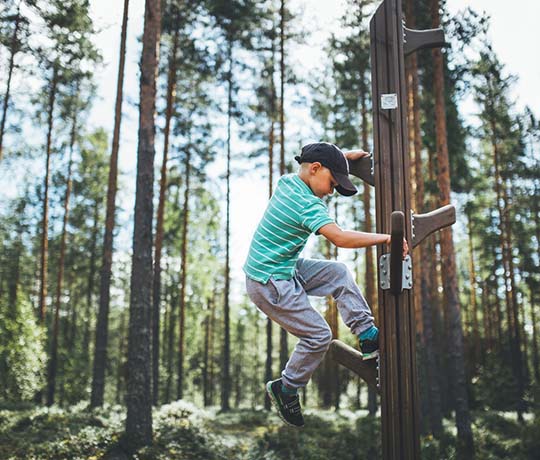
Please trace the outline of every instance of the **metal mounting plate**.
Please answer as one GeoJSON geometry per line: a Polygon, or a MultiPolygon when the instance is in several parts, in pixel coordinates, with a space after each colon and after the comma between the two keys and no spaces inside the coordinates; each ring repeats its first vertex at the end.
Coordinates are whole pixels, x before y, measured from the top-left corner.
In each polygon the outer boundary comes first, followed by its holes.
{"type": "MultiPolygon", "coordinates": [[[[390,289],[390,253],[381,256],[379,264],[380,284],[381,289],[385,290],[390,289]]],[[[402,280],[402,289],[412,289],[412,263],[411,258],[408,254],[403,261],[402,280]]]]}

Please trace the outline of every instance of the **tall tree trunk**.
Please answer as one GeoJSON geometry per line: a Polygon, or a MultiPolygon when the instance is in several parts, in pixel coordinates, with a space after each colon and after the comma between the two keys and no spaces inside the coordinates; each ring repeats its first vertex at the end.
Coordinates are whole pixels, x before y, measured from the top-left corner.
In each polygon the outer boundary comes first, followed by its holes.
{"type": "Polygon", "coordinates": [[[53,71],[49,95],[48,112],[48,125],[46,145],[46,166],[44,184],[43,211],[42,218],[41,249],[40,281],[39,304],[39,316],[41,324],[45,325],[47,286],[48,250],[48,215],[49,197],[48,199],[50,176],[50,161],[52,142],[52,134],[54,118],[53,117],[58,81],[58,65],[55,61],[53,65],[53,71]]]}
{"type": "MultiPolygon", "coordinates": [[[[365,249],[365,284],[366,288],[365,293],[367,302],[373,310],[373,316],[378,319],[378,304],[376,296],[375,277],[373,250],[370,246],[365,249]]],[[[366,69],[359,69],[362,73],[361,82],[361,140],[363,151],[369,151],[368,136],[368,112],[367,101],[368,93],[365,72],[366,69]]],[[[364,183],[363,205],[365,222],[365,232],[373,232],[373,226],[371,212],[371,192],[368,184],[364,183]]],[[[373,387],[368,386],[368,409],[370,416],[375,416],[377,409],[377,393],[373,387]]]]}
{"type": "MultiPolygon", "coordinates": [[[[167,366],[167,378],[165,392],[165,402],[171,402],[171,397],[174,373],[173,368],[174,363],[173,356],[175,331],[177,323],[176,322],[176,305],[178,301],[178,296],[175,281],[173,276],[171,280],[173,285],[170,289],[174,292],[171,294],[169,319],[168,334],[167,360],[166,358],[167,366]]],[[[176,201],[178,202],[178,196],[176,201]]]]}
{"type": "Polygon", "coordinates": [[[476,300],[476,293],[477,289],[476,274],[474,254],[471,216],[467,214],[469,260],[470,266],[469,273],[470,291],[471,289],[470,298],[470,306],[472,317],[472,324],[473,332],[472,330],[473,342],[473,362],[476,363],[475,367],[477,367],[480,360],[480,336],[478,316],[478,308],[476,300]]]}
{"type": "Polygon", "coordinates": [[[115,201],[117,189],[117,169],[122,109],[124,73],[129,0],[124,0],[124,5],[121,38],[115,109],[115,118],[113,134],[112,149],[110,160],[107,196],[105,228],[100,279],[100,287],[99,306],[96,331],[91,398],[91,407],[100,407],[103,403],[105,380],[105,373],[107,358],[108,328],[108,319],[110,299],[110,288],[112,273],[112,262],[115,219],[115,201]]]}
{"type": "Polygon", "coordinates": [[[235,390],[235,408],[238,409],[240,405],[241,400],[243,391],[242,390],[243,385],[247,387],[243,382],[241,371],[242,371],[242,364],[244,361],[244,349],[246,345],[244,342],[244,337],[245,327],[242,323],[240,318],[237,319],[236,331],[237,351],[235,354],[235,363],[234,368],[235,380],[234,384],[235,390]]]}
{"type": "Polygon", "coordinates": [[[97,199],[94,205],[94,222],[92,231],[90,253],[90,257],[88,278],[86,294],[86,307],[85,311],[83,336],[82,355],[84,362],[87,363],[87,368],[85,374],[91,370],[90,363],[90,335],[91,319],[93,316],[93,301],[96,272],[96,265],[97,256],[96,252],[97,246],[97,241],[99,230],[99,202],[97,199]]]}
{"type": "MultiPolygon", "coordinates": [[[[54,403],[57,368],[58,342],[59,332],[59,316],[60,312],[63,283],[67,230],[67,225],[69,217],[69,206],[72,184],[72,176],[73,152],[77,130],[77,108],[75,104],[72,122],[72,127],[70,139],[70,148],[64,205],[64,213],[61,240],[60,252],[57,279],[57,286],[55,308],[52,336],[51,353],[49,362],[48,375],[47,406],[52,406],[54,403]]],[[[78,87],[75,95],[78,97],[78,87]]]]}
{"type": "MultiPolygon", "coordinates": [[[[414,272],[415,298],[416,318],[422,318],[419,325],[420,336],[425,358],[423,363],[426,379],[425,386],[427,390],[423,402],[423,408],[430,427],[430,432],[438,439],[443,433],[440,389],[437,377],[436,353],[433,332],[433,304],[430,271],[430,264],[422,262],[420,270],[414,272]]],[[[422,138],[420,122],[419,86],[418,75],[418,62],[416,53],[412,53],[407,59],[408,69],[407,77],[409,90],[410,130],[411,143],[414,151],[414,165],[415,187],[414,201],[417,214],[424,212],[425,192],[422,157],[422,138]]],[[[416,24],[413,0],[406,0],[407,22],[410,28],[415,29],[416,24]]],[[[414,259],[424,261],[433,241],[428,241],[426,245],[418,245],[414,250],[414,259]]]]}
{"type": "Polygon", "coordinates": [[[14,66],[14,59],[17,52],[17,37],[21,21],[20,8],[21,0],[19,2],[15,19],[15,25],[11,40],[10,51],[10,55],[8,67],[8,74],[5,93],[4,94],[2,112],[2,118],[0,122],[0,162],[2,161],[3,155],[3,142],[8,108],[10,95],[11,83],[14,66]]]}
{"type": "MultiPolygon", "coordinates": [[[[269,158],[268,166],[269,174],[269,200],[272,196],[273,192],[274,149],[274,145],[275,141],[274,136],[275,107],[276,93],[274,77],[275,56],[274,39],[274,29],[272,29],[271,58],[270,83],[271,87],[270,98],[270,125],[268,150],[269,158]]],[[[265,383],[273,379],[272,371],[272,354],[273,350],[272,341],[273,328],[271,319],[267,317],[266,324],[266,350],[265,373],[264,377],[265,383]]],[[[269,397],[265,392],[265,400],[264,405],[266,410],[271,410],[271,402],[269,397]]]]}
{"type": "Polygon", "coordinates": [[[124,405],[125,403],[125,394],[123,399],[121,398],[125,383],[126,379],[127,367],[127,363],[125,359],[126,353],[126,328],[126,320],[127,314],[122,312],[120,316],[119,335],[120,344],[118,354],[118,364],[116,378],[116,403],[124,405]]]}
{"type": "Polygon", "coordinates": [[[210,363],[209,364],[209,405],[213,405],[215,398],[214,392],[215,388],[215,376],[214,355],[215,357],[214,346],[215,342],[214,340],[216,325],[216,306],[215,308],[217,292],[214,290],[212,298],[212,306],[210,319],[209,342],[210,363]]]}
{"type": "Polygon", "coordinates": [[[132,451],[141,446],[151,445],[152,441],[151,342],[152,307],[152,281],[153,275],[152,252],[153,188],[154,178],[155,134],[156,80],[158,68],[161,15],[160,10],[161,0],[146,0],[141,66],[140,95],[139,139],[137,161],[137,178],[133,240],[128,351],[127,414],[126,421],[125,444],[128,450],[132,451]]]}
{"type": "MultiPolygon", "coordinates": [[[[456,264],[452,228],[446,228],[441,233],[441,256],[444,269],[442,272],[444,288],[448,303],[446,308],[450,327],[450,343],[449,352],[454,385],[455,397],[456,423],[458,434],[458,456],[465,459],[472,458],[474,454],[474,443],[472,434],[467,391],[467,384],[463,360],[463,335],[457,281],[456,264]]],[[[450,178],[444,94],[444,66],[443,57],[440,49],[433,49],[434,71],[434,84],[436,103],[435,109],[438,175],[437,179],[440,193],[440,205],[446,205],[450,203],[450,178]]],[[[439,10],[439,0],[431,0],[431,9],[433,28],[440,27],[439,10]]]]}
{"type": "Polygon", "coordinates": [[[209,370],[211,365],[210,360],[211,360],[210,349],[210,334],[211,318],[213,313],[214,305],[212,299],[208,299],[207,304],[207,310],[204,322],[204,349],[203,372],[203,401],[204,407],[210,406],[210,401],[209,370]]]}
{"type": "Polygon", "coordinates": [[[231,158],[231,133],[232,111],[232,89],[233,67],[233,45],[232,40],[229,36],[228,47],[228,59],[229,63],[228,82],[228,107],[227,130],[227,160],[226,183],[226,250],[225,273],[224,312],[224,330],[222,374],[221,410],[228,411],[231,407],[229,402],[231,385],[230,370],[230,307],[229,303],[230,287],[230,176],[231,172],[230,168],[231,158]]]}
{"type": "MultiPolygon", "coordinates": [[[[154,267],[153,292],[153,391],[153,404],[157,406],[159,395],[159,345],[161,290],[161,259],[164,229],[164,210],[166,197],[167,183],[167,167],[171,119],[174,111],[174,95],[176,88],[177,60],[177,56],[179,36],[179,29],[176,27],[173,40],[173,44],[169,60],[166,113],[164,135],[163,162],[162,160],[159,199],[156,227],[154,267]]],[[[176,17],[178,23],[178,13],[176,17]]]]}
{"type": "MultiPolygon", "coordinates": [[[[284,111],[284,94],[285,72],[285,57],[284,52],[285,34],[284,30],[285,26],[285,0],[281,0],[280,7],[280,107],[280,175],[285,174],[285,134],[284,111]]],[[[285,368],[289,356],[288,343],[288,333],[284,328],[280,328],[280,370],[285,368]]]]}
{"type": "Polygon", "coordinates": [[[183,208],[182,237],[181,257],[180,280],[179,315],[180,315],[179,328],[179,351],[178,374],[177,399],[183,399],[184,375],[183,370],[185,357],[186,301],[187,265],[187,245],[189,218],[189,199],[191,191],[190,188],[191,162],[191,145],[188,144],[185,161],[185,184],[183,208]]]}

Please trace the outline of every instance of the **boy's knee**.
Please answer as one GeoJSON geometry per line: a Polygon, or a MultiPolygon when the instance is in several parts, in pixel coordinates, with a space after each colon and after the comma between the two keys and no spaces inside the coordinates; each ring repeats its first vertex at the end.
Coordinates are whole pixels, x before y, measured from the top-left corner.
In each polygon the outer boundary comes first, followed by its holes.
{"type": "Polygon", "coordinates": [[[330,328],[326,328],[328,329],[325,329],[321,336],[319,342],[322,349],[323,347],[326,351],[328,349],[333,338],[332,332],[330,328]]]}
{"type": "Polygon", "coordinates": [[[333,337],[331,330],[328,326],[327,328],[321,329],[317,334],[310,337],[304,339],[307,346],[313,351],[322,351],[322,350],[326,351],[329,347],[333,337]]]}
{"type": "Polygon", "coordinates": [[[334,265],[334,269],[337,277],[341,279],[351,276],[350,270],[346,264],[342,262],[335,262],[334,265]]]}

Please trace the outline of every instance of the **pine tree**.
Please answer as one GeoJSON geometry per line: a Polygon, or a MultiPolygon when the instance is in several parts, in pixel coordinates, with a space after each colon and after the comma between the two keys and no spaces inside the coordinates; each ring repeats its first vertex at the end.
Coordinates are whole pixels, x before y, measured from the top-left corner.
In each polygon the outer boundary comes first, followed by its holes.
{"type": "Polygon", "coordinates": [[[159,0],[146,1],[141,63],[139,136],[137,178],[133,240],[133,257],[132,261],[128,353],[127,409],[126,430],[124,439],[127,450],[134,451],[137,447],[152,444],[151,346],[152,278],[152,237],[154,160],[155,152],[154,140],[155,134],[156,77],[158,65],[158,49],[160,34],[161,13],[159,0]]]}
{"type": "Polygon", "coordinates": [[[107,357],[108,323],[110,296],[110,288],[112,273],[113,239],[114,235],[117,183],[117,169],[122,111],[123,89],[129,0],[124,0],[123,17],[121,31],[121,37],[115,111],[115,117],[113,133],[112,148],[110,159],[107,198],[106,218],[100,276],[99,306],[95,340],[91,400],[91,407],[97,407],[103,404],[105,381],[105,372],[107,357]]]}
{"type": "MultiPolygon", "coordinates": [[[[453,378],[455,393],[456,425],[458,432],[458,454],[463,458],[470,458],[474,452],[474,445],[471,426],[465,372],[463,364],[463,334],[458,293],[455,254],[452,229],[447,227],[440,233],[441,245],[441,257],[444,268],[443,273],[444,290],[447,302],[446,310],[449,318],[451,348],[450,349],[450,360],[453,378]]],[[[434,74],[435,110],[437,149],[438,181],[440,197],[440,205],[444,206],[450,203],[450,177],[444,94],[444,65],[443,56],[440,49],[433,49],[434,74]]],[[[435,29],[440,25],[438,0],[432,0],[431,4],[432,24],[435,29]]]]}

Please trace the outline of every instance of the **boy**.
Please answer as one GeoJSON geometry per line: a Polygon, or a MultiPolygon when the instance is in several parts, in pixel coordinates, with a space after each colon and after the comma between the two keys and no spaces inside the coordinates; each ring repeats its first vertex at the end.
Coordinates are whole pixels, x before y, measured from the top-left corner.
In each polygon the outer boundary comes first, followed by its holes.
{"type": "MultiPolygon", "coordinates": [[[[363,360],[378,357],[378,331],[369,307],[345,264],[333,261],[302,259],[299,255],[311,233],[321,234],[337,247],[360,248],[390,242],[390,235],[342,230],[329,215],[322,198],[333,193],[335,188],[343,196],[353,196],[357,191],[349,178],[347,158],[353,160],[369,155],[362,151],[352,151],[345,154],[335,145],[323,142],[304,145],[300,156],[294,157],[300,165],[299,173],[282,176],[253,237],[245,267],[247,294],[260,310],[299,340],[280,378],[267,383],[266,389],[281,418],[288,424],[299,427],[304,425],[297,389],[306,385],[328,349],[332,338],[331,330],[322,316],[309,304],[308,295],[333,296],[344,322],[359,339],[363,360]]],[[[404,241],[404,254],[408,248],[404,241]]]]}

